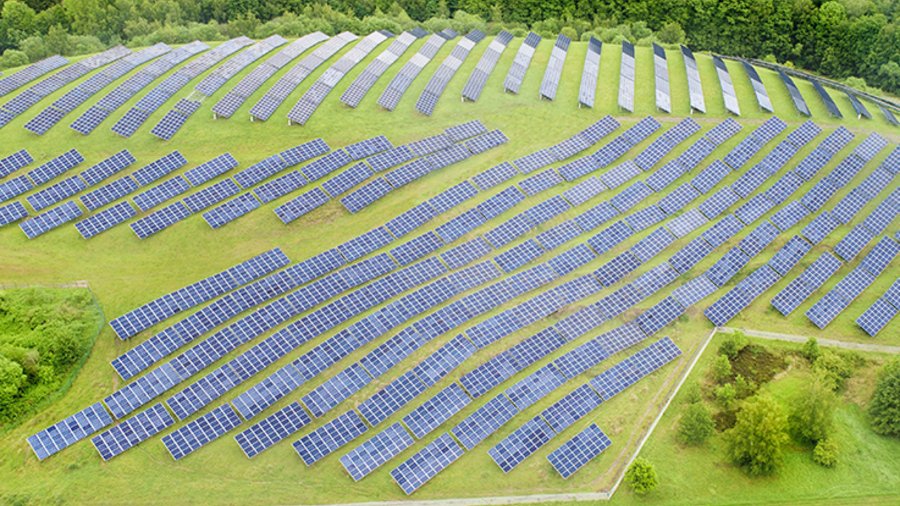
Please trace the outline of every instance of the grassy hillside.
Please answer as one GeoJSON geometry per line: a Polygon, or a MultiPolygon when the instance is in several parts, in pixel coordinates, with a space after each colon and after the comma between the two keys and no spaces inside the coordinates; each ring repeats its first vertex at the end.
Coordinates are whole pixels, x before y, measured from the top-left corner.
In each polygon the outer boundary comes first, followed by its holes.
{"type": "MultiPolygon", "coordinates": [[[[508,135],[509,144],[422,178],[353,216],[335,200],[285,227],[271,211],[288,199],[284,197],[215,232],[197,215],[142,242],[124,225],[85,242],[70,224],[29,242],[16,225],[0,228],[0,283],[51,284],[87,280],[109,319],[269,248],[280,247],[294,261],[302,260],[373,228],[421,201],[500,162],[516,158],[561,141],[609,113],[623,125],[616,134],[648,115],[655,115],[666,129],[690,112],[683,63],[678,50],[668,51],[674,113],[658,115],[654,105],[652,53],[649,48],[637,48],[636,113],[623,115],[616,107],[619,47],[604,47],[595,109],[577,108],[577,96],[586,43],[572,43],[556,101],[538,101],[538,89],[553,44],[540,44],[519,96],[502,93],[502,83],[522,39],[515,39],[503,55],[478,103],[463,103],[457,98],[488,41],[477,46],[450,84],[431,118],[415,112],[415,99],[454,43],[446,44],[392,112],[383,111],[375,102],[389,81],[423,41],[419,41],[378,82],[356,110],[345,107],[337,97],[388,43],[383,44],[344,78],[305,127],[285,125],[287,111],[326,67],[321,67],[300,86],[267,122],[248,122],[248,110],[287,68],[268,81],[230,120],[211,120],[211,106],[256,65],[252,65],[207,100],[172,141],[162,142],[148,132],[188,88],[167,103],[129,140],[118,137],[108,129],[124,112],[124,106],[86,138],[66,126],[96,100],[90,100],[42,137],[31,135],[21,125],[74,85],[59,90],[0,131],[5,153],[26,147],[39,162],[74,146],[86,156],[86,166],[127,147],[141,166],[177,148],[189,161],[189,168],[228,150],[245,167],[286,148],[320,136],[334,148],[384,133],[395,145],[438,133],[450,125],[476,118],[508,135]]],[[[249,462],[229,434],[181,461],[174,463],[157,436],[105,464],[86,440],[44,462],[37,461],[24,438],[98,400],[123,385],[108,362],[167,325],[161,324],[126,343],[118,340],[106,326],[69,393],[23,424],[0,437],[0,497],[39,502],[165,503],[318,503],[403,499],[403,492],[390,480],[389,470],[424,446],[421,441],[358,484],[349,479],[339,462],[342,450],[307,469],[286,440],[249,462]]],[[[558,398],[629,353],[623,352],[524,412],[414,495],[418,499],[606,490],[656,411],[663,393],[687,362],[681,358],[590,415],[615,441],[609,451],[566,482],[546,463],[545,455],[589,423],[582,420],[506,476],[489,459],[487,449],[558,398]]],[[[802,316],[812,300],[784,319],[767,303],[793,276],[779,282],[730,324],[853,341],[871,341],[853,321],[896,276],[885,275],[823,332],[802,316]]],[[[874,120],[855,120],[846,97],[834,97],[848,119],[831,120],[809,83],[797,82],[825,135],[841,124],[856,133],[856,140],[825,168],[825,172],[874,130],[895,144],[900,140],[900,129],[889,126],[877,113],[874,120]]],[[[749,82],[739,65],[728,62],[741,104],[743,132],[717,150],[707,161],[722,157],[769,115],[757,110],[749,82]]],[[[665,331],[689,357],[712,327],[700,311],[724,292],[724,288],[665,331]]],[[[392,423],[476,364],[549,324],[543,321],[484,350],[382,425],[392,423]]],[[[707,130],[726,117],[711,58],[698,54],[708,113],[693,116],[707,130]]],[[[778,115],[793,128],[806,119],[796,113],[777,74],[760,70],[778,115]]],[[[341,405],[354,406],[454,336],[440,337],[341,405]]],[[[377,342],[358,351],[269,410],[265,414],[294,401],[374,347],[377,342]]],[[[475,231],[478,235],[529,206],[573,186],[569,182],[528,200],[475,231]]],[[[565,278],[588,273],[647,234],[647,230],[565,278]]],[[[425,226],[429,230],[494,194],[488,191],[425,226]]],[[[810,220],[803,221],[743,270],[757,267],[810,220]]],[[[606,192],[538,229],[546,229],[614,195],[606,192]]],[[[800,263],[805,265],[850,230],[840,227],[800,263]]],[[[900,345],[900,321],[894,320],[876,341],[900,345]]],[[[324,338],[319,338],[265,370],[257,379],[285,364],[324,338]]],[[[550,361],[570,346],[535,364],[507,382],[507,386],[550,361]]],[[[693,270],[698,274],[738,240],[732,240],[693,270]]],[[[442,427],[449,428],[483,403],[477,400],[442,427]]],[[[886,149],[853,182],[858,183],[888,155],[886,149]]],[[[701,233],[701,229],[671,245],[664,258],[701,233]]],[[[256,382],[252,381],[221,399],[226,402],[256,382]]],[[[664,159],[670,160],[696,139],[697,135],[664,159]]],[[[640,303],[647,309],[669,291],[640,303]]],[[[792,164],[810,152],[816,141],[799,152],[792,164]]],[[[591,336],[622,323],[618,319],[603,326],[591,336]]],[[[631,157],[650,144],[652,137],[627,155],[631,157]]],[[[653,267],[645,265],[627,281],[653,267]]],[[[654,195],[640,206],[655,202],[661,195],[654,195]]],[[[844,188],[828,205],[847,193],[844,188]]],[[[859,216],[875,208],[873,201],[859,216]]],[[[797,194],[813,187],[808,182],[797,194]]]]}

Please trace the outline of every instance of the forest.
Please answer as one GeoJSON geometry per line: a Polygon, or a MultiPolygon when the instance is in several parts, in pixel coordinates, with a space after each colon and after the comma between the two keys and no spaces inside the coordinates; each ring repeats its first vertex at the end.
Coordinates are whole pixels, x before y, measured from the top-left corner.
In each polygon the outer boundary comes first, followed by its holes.
{"type": "Polygon", "coordinates": [[[900,37],[896,17],[899,3],[894,0],[842,0],[822,2],[811,0],[511,0],[504,2],[490,0],[194,0],[6,0],[0,13],[0,66],[14,67],[54,54],[73,55],[96,51],[114,44],[140,46],[158,42],[182,43],[194,40],[219,40],[240,35],[261,37],[277,33],[289,38],[316,30],[331,34],[346,30],[364,34],[379,28],[398,32],[417,25],[433,30],[451,27],[459,31],[478,28],[490,34],[504,29],[521,36],[532,30],[547,38],[562,33],[579,40],[593,36],[609,44],[626,39],[641,45],[655,41],[666,44],[688,43],[694,50],[706,50],[728,55],[766,59],[806,69],[864,88],[873,87],[895,94],[900,92],[900,37]]]}

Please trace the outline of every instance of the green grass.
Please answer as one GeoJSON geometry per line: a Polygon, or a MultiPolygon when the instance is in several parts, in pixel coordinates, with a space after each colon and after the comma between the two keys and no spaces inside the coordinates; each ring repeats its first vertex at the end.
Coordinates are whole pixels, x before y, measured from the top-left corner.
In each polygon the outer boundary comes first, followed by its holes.
{"type": "MultiPolygon", "coordinates": [[[[654,463],[660,478],[660,488],[641,499],[623,487],[614,499],[613,504],[831,504],[883,504],[896,503],[900,482],[900,463],[894,457],[900,449],[900,440],[877,435],[871,429],[864,410],[874,387],[875,374],[887,357],[877,354],[864,354],[868,364],[856,370],[840,400],[835,416],[835,437],[840,443],[839,464],[830,470],[812,462],[810,447],[790,442],[783,465],[773,476],[751,477],[727,461],[722,435],[716,434],[702,447],[684,447],[676,441],[677,421],[684,407],[683,392],[677,395],[640,455],[654,463]]],[[[811,378],[812,373],[803,360],[790,360],[790,367],[761,389],[786,404],[811,378]]],[[[717,343],[724,335],[717,335],[688,378],[688,382],[702,381],[716,353],[717,343]]],[[[798,351],[800,344],[750,340],[769,349],[784,351],[798,351]]]]}
{"type": "MultiPolygon", "coordinates": [[[[124,140],[108,131],[125,106],[86,138],[66,126],[97,99],[92,99],[39,139],[20,127],[38,111],[72,86],[59,91],[0,131],[7,151],[26,147],[39,162],[73,146],[81,150],[90,165],[126,147],[135,155],[140,166],[172,150],[180,150],[193,166],[227,150],[245,167],[280,150],[320,136],[334,148],[383,133],[396,145],[434,134],[451,125],[479,117],[489,128],[500,128],[510,139],[509,144],[423,178],[353,216],[334,201],[285,227],[271,211],[288,199],[282,198],[215,232],[195,216],[143,242],[125,225],[85,242],[70,225],[29,242],[16,226],[0,229],[0,283],[49,284],[87,280],[109,319],[147,301],[230,266],[268,248],[279,247],[294,261],[302,260],[383,223],[392,216],[497,163],[516,158],[565,139],[609,113],[623,123],[620,132],[646,115],[655,115],[651,49],[638,47],[636,113],[623,115],[617,108],[619,51],[611,44],[603,52],[595,109],[576,107],[585,44],[573,42],[556,101],[538,101],[538,89],[552,44],[540,45],[519,95],[503,94],[501,85],[522,39],[511,42],[477,103],[462,103],[457,99],[482,50],[478,46],[450,84],[432,117],[425,118],[414,110],[415,99],[454,44],[447,44],[411,87],[395,112],[382,111],[375,102],[400,65],[392,66],[354,111],[342,105],[337,98],[386,43],[361,63],[338,85],[305,127],[286,127],[284,115],[325,68],[315,71],[267,122],[247,122],[249,109],[287,68],[271,79],[229,120],[210,121],[211,106],[250,70],[244,71],[207,101],[171,142],[161,142],[148,132],[186,90],[168,102],[130,139],[124,140]]],[[[306,469],[286,441],[248,462],[229,435],[179,462],[173,462],[157,436],[105,464],[86,440],[42,463],[35,459],[24,438],[107,395],[122,385],[108,362],[165,325],[159,325],[129,342],[120,342],[105,326],[86,364],[68,393],[21,426],[0,437],[0,498],[13,493],[36,502],[173,503],[313,503],[403,499],[403,493],[390,481],[389,470],[424,446],[420,442],[359,484],[348,479],[338,460],[341,451],[306,469]]],[[[487,456],[487,449],[538,411],[622,357],[624,352],[526,411],[415,494],[416,499],[602,490],[607,489],[659,407],[662,394],[685,365],[683,358],[629,390],[589,417],[610,433],[615,446],[573,478],[564,482],[545,461],[546,454],[589,422],[579,423],[505,477],[487,456]]],[[[732,324],[855,341],[872,341],[851,321],[875,299],[876,290],[864,296],[824,331],[818,331],[802,316],[807,304],[786,320],[768,307],[768,300],[787,283],[782,280],[732,324]]],[[[740,66],[728,61],[743,111],[744,134],[720,147],[708,160],[724,156],[746,133],[770,116],[757,110],[751,88],[740,66]]],[[[690,309],[687,317],[665,330],[689,356],[712,328],[700,311],[721,293],[690,309]]],[[[707,130],[726,117],[711,59],[698,55],[709,114],[692,116],[707,130]]],[[[382,425],[395,422],[423,400],[492,355],[543,327],[539,323],[492,345],[382,425]]],[[[668,51],[674,114],[657,116],[666,128],[690,112],[680,52],[668,51]]],[[[899,132],[882,121],[834,120],[816,111],[815,121],[828,133],[840,124],[857,133],[856,144],[872,130],[897,143],[899,132]]],[[[343,404],[335,413],[357,404],[452,337],[444,335],[343,404]]],[[[802,123],[776,74],[760,70],[778,114],[792,126],[802,123]]],[[[572,186],[567,183],[523,203],[475,231],[478,235],[523,209],[572,186]]],[[[565,278],[588,273],[649,232],[645,232],[565,278]]],[[[900,322],[894,321],[876,341],[900,344],[900,322]]],[[[326,378],[358,359],[378,343],[372,343],[321,375],[326,378]]],[[[322,380],[310,382],[265,413],[295,401],[322,380]]],[[[483,403],[478,401],[442,426],[446,430],[483,403]]],[[[737,241],[731,241],[693,271],[697,274],[737,241]]],[[[667,256],[699,234],[701,230],[672,244],[663,255],[667,256]]],[[[562,350],[514,377],[518,380],[560,354],[562,350]]],[[[606,192],[574,211],[582,212],[613,193],[606,192]]],[[[297,351],[265,370],[264,375],[296,358],[297,351]]],[[[461,212],[457,209],[425,226],[435,227],[461,212]]],[[[849,228],[844,226],[825,243],[831,247],[849,228]]],[[[461,208],[466,209],[493,194],[489,190],[461,208]]],[[[750,265],[756,267],[776,250],[772,247],[750,265]]],[[[420,40],[400,59],[403,63],[423,44],[420,40]]],[[[810,88],[800,87],[810,104],[817,99],[810,88]]],[[[540,231],[573,216],[574,212],[542,226],[540,231]]],[[[640,304],[646,309],[663,297],[663,293],[640,304]]],[[[252,381],[221,400],[226,401],[250,387],[252,381]]],[[[622,323],[619,318],[602,326],[598,332],[622,323]]],[[[678,155],[691,142],[687,142],[663,161],[678,155]]],[[[628,157],[651,143],[645,140],[628,157]]],[[[883,275],[875,289],[888,284],[883,275]]],[[[646,265],[627,279],[647,271],[646,265]]],[[[655,195],[640,207],[659,199],[655,195]]]]}

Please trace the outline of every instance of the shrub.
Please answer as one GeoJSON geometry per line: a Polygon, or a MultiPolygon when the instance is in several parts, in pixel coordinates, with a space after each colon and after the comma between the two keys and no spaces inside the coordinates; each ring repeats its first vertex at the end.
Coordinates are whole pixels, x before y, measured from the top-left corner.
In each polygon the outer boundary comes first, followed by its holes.
{"type": "Polygon", "coordinates": [[[30,61],[27,54],[23,51],[11,49],[8,49],[3,52],[1,67],[8,68],[22,66],[28,64],[30,61]]]}
{"type": "Polygon", "coordinates": [[[726,356],[733,361],[738,355],[749,343],[749,341],[745,335],[740,332],[736,332],[725,337],[719,346],[718,353],[726,356]]]}
{"type": "Polygon", "coordinates": [[[789,421],[792,432],[802,441],[814,443],[819,442],[827,438],[832,429],[834,412],[837,400],[835,394],[820,381],[810,381],[801,389],[793,400],[789,421]]]}
{"type": "Polygon", "coordinates": [[[813,367],[817,375],[828,385],[835,391],[840,390],[844,387],[846,381],[852,374],[852,367],[848,360],[837,353],[832,351],[824,351],[815,361],[813,367]]]}
{"type": "Polygon", "coordinates": [[[669,22],[662,26],[662,28],[657,32],[657,36],[660,42],[666,44],[680,44],[684,42],[685,38],[685,32],[682,27],[678,22],[669,22]]]}
{"type": "Polygon", "coordinates": [[[678,433],[678,438],[683,444],[690,445],[702,445],[714,431],[715,425],[711,413],[705,404],[701,402],[689,404],[679,422],[678,433]]]}
{"type": "Polygon", "coordinates": [[[20,390],[26,383],[28,378],[20,364],[4,356],[0,355],[0,412],[12,405],[19,394],[20,390]]]}
{"type": "Polygon", "coordinates": [[[780,464],[783,457],[783,447],[788,442],[787,429],[787,419],[779,403],[768,397],[755,397],[745,400],[741,410],[737,413],[735,426],[725,432],[728,454],[732,461],[745,469],[752,475],[771,474],[780,464]]]}
{"type": "Polygon", "coordinates": [[[736,375],[734,383],[735,387],[736,398],[741,399],[747,398],[755,393],[758,387],[759,386],[741,374],[736,375]]]}
{"type": "Polygon", "coordinates": [[[689,404],[700,402],[702,399],[702,392],[699,383],[695,382],[691,382],[691,383],[685,386],[684,395],[684,401],[689,404]]]}
{"type": "Polygon", "coordinates": [[[654,467],[651,463],[642,458],[638,458],[632,464],[625,473],[625,481],[634,492],[638,495],[645,495],[655,489],[658,485],[658,477],[654,467]]]}
{"type": "Polygon", "coordinates": [[[565,27],[564,26],[560,32],[560,33],[565,36],[570,38],[572,40],[578,40],[578,35],[577,31],[573,28],[568,26],[565,27]]]}
{"type": "Polygon", "coordinates": [[[817,443],[813,451],[813,459],[816,463],[828,468],[832,468],[837,464],[839,449],[835,441],[829,437],[821,440],[817,443]]]}
{"type": "Polygon", "coordinates": [[[804,344],[801,349],[801,355],[811,364],[815,363],[821,354],[817,341],[814,337],[810,337],[804,344]]]}
{"type": "Polygon", "coordinates": [[[728,357],[724,355],[717,355],[711,367],[712,375],[715,382],[719,384],[723,384],[731,380],[733,373],[731,363],[728,357]]]}
{"type": "Polygon", "coordinates": [[[727,382],[727,384],[720,386],[715,389],[715,396],[716,400],[723,409],[728,410],[732,409],[737,396],[736,395],[736,390],[733,384],[727,382]]]}
{"type": "Polygon", "coordinates": [[[880,434],[889,436],[900,437],[900,359],[895,359],[883,367],[869,407],[869,413],[874,431],[880,434]]]}

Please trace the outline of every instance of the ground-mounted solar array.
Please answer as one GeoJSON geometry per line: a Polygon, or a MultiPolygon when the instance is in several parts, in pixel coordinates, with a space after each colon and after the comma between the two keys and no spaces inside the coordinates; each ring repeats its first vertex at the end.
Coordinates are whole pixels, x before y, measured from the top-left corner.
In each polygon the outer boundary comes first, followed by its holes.
{"type": "Polygon", "coordinates": [[[11,243],[9,282],[33,277],[38,284],[87,279],[109,319],[72,392],[37,422],[11,434],[36,466],[105,466],[122,480],[138,480],[127,468],[145,462],[189,476],[208,467],[229,480],[265,481],[265,476],[300,476],[315,504],[331,495],[352,503],[374,486],[388,499],[465,497],[467,476],[482,472],[491,479],[472,485],[472,494],[490,495],[490,481],[555,492],[585,491],[633,451],[650,397],[682,373],[701,340],[714,326],[753,326],[762,315],[778,331],[894,343],[900,309],[897,277],[900,149],[897,128],[865,107],[886,107],[871,98],[741,60],[692,53],[688,47],[638,46],[539,37],[416,29],[401,33],[311,33],[292,41],[280,36],[111,51],[70,64],[56,56],[0,79],[0,95],[18,97],[0,108],[6,145],[0,158],[0,240],[11,243]],[[64,76],[32,90],[54,72],[64,76]]]}

